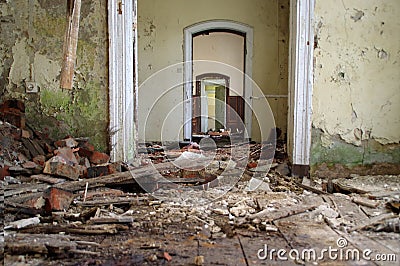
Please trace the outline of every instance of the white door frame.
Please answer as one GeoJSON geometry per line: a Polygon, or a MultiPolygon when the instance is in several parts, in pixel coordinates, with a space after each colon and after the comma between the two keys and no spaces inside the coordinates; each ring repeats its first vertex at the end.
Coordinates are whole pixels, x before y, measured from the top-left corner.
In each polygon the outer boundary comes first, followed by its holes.
{"type": "Polygon", "coordinates": [[[110,147],[111,161],[123,161],[127,162],[135,159],[138,136],[137,123],[137,113],[138,82],[137,75],[137,33],[136,29],[137,19],[137,0],[108,0],[108,19],[109,41],[109,119],[110,147]]]}
{"type": "Polygon", "coordinates": [[[289,89],[289,106],[288,129],[288,141],[289,155],[295,167],[292,170],[293,174],[297,176],[297,170],[303,177],[309,169],[299,169],[297,166],[309,168],[310,160],[311,136],[311,128],[313,77],[313,61],[314,39],[314,5],[315,0],[290,0],[290,28],[289,73],[289,79],[288,83],[289,89]]]}
{"type": "MultiPolygon", "coordinates": [[[[225,79],[203,78],[205,79],[200,80],[201,84],[201,95],[200,93],[201,101],[201,131],[203,132],[207,132],[208,128],[208,102],[206,101],[208,96],[207,95],[205,91],[205,86],[210,85],[220,85],[224,86],[226,91],[227,84],[225,79]]],[[[226,125],[226,112],[225,110],[223,123],[225,127],[226,125]]],[[[225,98],[224,102],[226,103],[226,98],[227,96],[225,92],[225,98]]]]}
{"type": "Polygon", "coordinates": [[[192,134],[192,96],[193,76],[193,36],[194,34],[208,30],[231,30],[245,34],[246,49],[245,54],[244,93],[243,97],[246,103],[244,110],[244,122],[249,136],[251,136],[252,116],[252,112],[251,108],[252,104],[252,66],[253,44],[253,29],[249,26],[237,22],[225,20],[211,20],[192,25],[184,29],[184,140],[191,140],[192,134]]]}

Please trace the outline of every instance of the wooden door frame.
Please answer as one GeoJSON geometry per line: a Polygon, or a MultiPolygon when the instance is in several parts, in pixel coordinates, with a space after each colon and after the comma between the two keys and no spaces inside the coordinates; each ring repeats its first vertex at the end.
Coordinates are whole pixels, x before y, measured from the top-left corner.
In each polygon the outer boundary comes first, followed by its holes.
{"type": "Polygon", "coordinates": [[[312,113],[313,70],[314,31],[314,12],[315,0],[290,0],[290,19],[289,64],[288,97],[289,101],[288,128],[288,147],[289,157],[292,163],[292,174],[296,176],[308,176],[310,160],[312,113]]]}
{"type": "Polygon", "coordinates": [[[133,160],[136,156],[138,141],[138,132],[137,128],[138,116],[137,106],[138,98],[138,82],[137,75],[138,71],[137,58],[137,32],[136,28],[137,22],[137,0],[122,0],[118,1],[108,0],[108,19],[109,41],[109,121],[110,149],[111,161],[121,161],[128,162],[133,160]]]}

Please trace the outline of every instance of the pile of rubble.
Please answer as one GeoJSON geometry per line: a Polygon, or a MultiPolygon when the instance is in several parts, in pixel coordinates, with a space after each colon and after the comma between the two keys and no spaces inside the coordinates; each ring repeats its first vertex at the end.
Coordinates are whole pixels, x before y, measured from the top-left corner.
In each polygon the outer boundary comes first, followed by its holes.
{"type": "Polygon", "coordinates": [[[7,100],[0,107],[1,112],[0,129],[1,146],[0,155],[2,163],[0,173],[0,177],[2,180],[7,176],[13,176],[21,174],[29,175],[42,173],[45,174],[53,175],[71,180],[76,180],[80,178],[93,177],[110,174],[119,170],[117,165],[107,164],[110,158],[107,154],[97,151],[87,138],[73,138],[68,136],[61,140],[55,141],[50,140],[48,136],[38,131],[34,130],[25,122],[24,105],[21,101],[13,100],[7,100]]]}

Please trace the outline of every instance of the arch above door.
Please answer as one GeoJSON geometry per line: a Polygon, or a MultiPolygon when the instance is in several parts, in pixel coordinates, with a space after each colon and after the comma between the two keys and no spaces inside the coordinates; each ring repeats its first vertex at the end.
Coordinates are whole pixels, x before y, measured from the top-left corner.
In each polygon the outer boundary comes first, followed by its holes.
{"type": "Polygon", "coordinates": [[[252,90],[251,77],[252,79],[252,65],[253,43],[253,29],[249,26],[238,22],[227,20],[212,20],[208,21],[197,23],[184,29],[184,103],[184,139],[191,140],[192,134],[192,129],[191,125],[192,117],[192,104],[193,68],[193,36],[199,33],[207,31],[224,31],[222,30],[238,32],[245,37],[245,55],[244,78],[244,91],[242,96],[246,102],[244,113],[244,122],[249,136],[251,136],[252,118],[251,102],[252,90]]]}

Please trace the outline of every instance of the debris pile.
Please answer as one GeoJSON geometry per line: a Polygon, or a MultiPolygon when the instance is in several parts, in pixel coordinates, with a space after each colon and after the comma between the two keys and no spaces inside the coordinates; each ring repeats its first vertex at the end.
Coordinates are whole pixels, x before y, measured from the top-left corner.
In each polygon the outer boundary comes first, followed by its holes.
{"type": "Polygon", "coordinates": [[[33,174],[45,174],[60,178],[71,180],[76,180],[79,178],[91,178],[110,174],[121,171],[121,164],[108,164],[110,157],[106,154],[95,150],[95,147],[90,143],[88,138],[74,138],[68,136],[61,140],[55,141],[50,140],[48,136],[38,131],[34,130],[25,122],[24,105],[22,102],[15,100],[10,100],[5,102],[0,106],[2,119],[0,122],[0,156],[1,160],[0,171],[0,179],[3,180],[14,176],[23,175],[29,176],[33,174]]]}
{"type": "Polygon", "coordinates": [[[179,146],[166,147],[158,143],[148,143],[141,148],[139,163],[135,166],[109,162],[109,156],[94,149],[88,138],[74,138],[70,136],[54,142],[43,134],[31,129],[24,120],[23,107],[17,101],[1,106],[4,111],[0,124],[0,141],[2,205],[0,209],[3,219],[0,243],[5,255],[4,264],[11,265],[156,265],[162,264],[185,265],[260,265],[259,251],[267,241],[269,248],[286,250],[310,248],[325,249],[341,237],[349,241],[349,248],[371,249],[382,254],[398,253],[393,243],[399,243],[400,175],[361,176],[353,175],[348,178],[297,179],[290,177],[290,166],[287,160],[285,143],[278,141],[273,161],[263,160],[263,153],[270,155],[275,146],[252,143],[242,143],[237,146],[247,152],[234,154],[229,144],[204,140],[179,146]],[[255,176],[259,182],[253,189],[248,189],[255,176]],[[225,189],[225,180],[233,180],[233,185],[225,189]],[[144,183],[147,193],[142,189],[144,183]]]}

